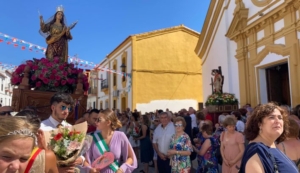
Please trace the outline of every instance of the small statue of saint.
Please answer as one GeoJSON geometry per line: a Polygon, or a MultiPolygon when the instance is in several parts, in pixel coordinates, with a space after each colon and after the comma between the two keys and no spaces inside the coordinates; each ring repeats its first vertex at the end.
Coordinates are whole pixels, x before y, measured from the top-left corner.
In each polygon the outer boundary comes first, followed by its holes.
{"type": "Polygon", "coordinates": [[[48,46],[45,54],[47,59],[52,59],[57,56],[60,60],[60,62],[68,62],[68,40],[72,40],[72,36],[70,32],[71,29],[74,28],[77,22],[73,23],[70,27],[67,27],[66,18],[64,14],[64,10],[62,6],[58,6],[56,10],[56,13],[45,22],[44,23],[43,17],[44,16],[40,15],[40,31],[39,29],[40,34],[46,38],[46,42],[48,46]]]}
{"type": "Polygon", "coordinates": [[[223,78],[218,69],[213,69],[211,74],[215,77],[214,78],[212,81],[212,84],[211,84],[213,87],[213,93],[222,93],[222,86],[223,78]]]}

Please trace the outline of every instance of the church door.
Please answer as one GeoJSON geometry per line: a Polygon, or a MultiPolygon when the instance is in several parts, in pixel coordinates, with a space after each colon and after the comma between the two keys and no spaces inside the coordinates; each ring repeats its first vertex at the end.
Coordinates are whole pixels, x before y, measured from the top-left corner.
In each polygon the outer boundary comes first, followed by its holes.
{"type": "Polygon", "coordinates": [[[277,104],[291,105],[290,91],[289,80],[289,73],[288,64],[286,63],[284,64],[283,64],[272,67],[266,69],[267,89],[268,95],[268,99],[269,103],[271,101],[279,103],[277,104]]]}

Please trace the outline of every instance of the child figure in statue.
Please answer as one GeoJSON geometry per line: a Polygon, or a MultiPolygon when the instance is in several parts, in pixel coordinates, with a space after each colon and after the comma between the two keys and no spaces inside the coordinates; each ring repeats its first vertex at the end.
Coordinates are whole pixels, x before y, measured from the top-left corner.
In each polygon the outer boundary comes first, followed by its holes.
{"type": "Polygon", "coordinates": [[[40,15],[40,34],[46,38],[47,47],[46,54],[46,58],[51,59],[53,59],[53,57],[58,57],[60,58],[60,62],[68,62],[68,41],[72,39],[72,34],[71,36],[70,30],[74,27],[77,22],[72,25],[74,26],[68,27],[67,26],[66,19],[64,15],[64,10],[62,6],[58,6],[55,15],[53,16],[45,22],[44,23],[43,17],[44,16],[40,15]]]}

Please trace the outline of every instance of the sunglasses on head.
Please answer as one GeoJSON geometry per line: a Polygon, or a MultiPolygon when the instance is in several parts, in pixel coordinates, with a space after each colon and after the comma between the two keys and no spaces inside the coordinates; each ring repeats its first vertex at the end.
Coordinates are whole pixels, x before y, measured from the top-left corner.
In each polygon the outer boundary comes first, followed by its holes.
{"type": "Polygon", "coordinates": [[[4,112],[0,112],[0,116],[9,115],[11,115],[11,111],[2,111],[4,112]]]}
{"type": "Polygon", "coordinates": [[[174,124],[175,127],[182,127],[184,125],[180,124],[174,124]]]}
{"type": "Polygon", "coordinates": [[[72,109],[73,108],[69,107],[62,105],[61,108],[62,111],[65,111],[67,108],[70,113],[72,111],[72,109]]]}

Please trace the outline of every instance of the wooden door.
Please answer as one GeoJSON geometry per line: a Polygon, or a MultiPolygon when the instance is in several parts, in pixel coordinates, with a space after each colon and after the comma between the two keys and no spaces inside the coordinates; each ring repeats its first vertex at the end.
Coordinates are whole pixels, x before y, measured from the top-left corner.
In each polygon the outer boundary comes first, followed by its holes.
{"type": "Polygon", "coordinates": [[[291,101],[290,100],[290,92],[289,81],[288,64],[285,64],[266,69],[267,90],[268,96],[268,101],[276,102],[281,105],[281,104],[290,105],[291,101]]]}

